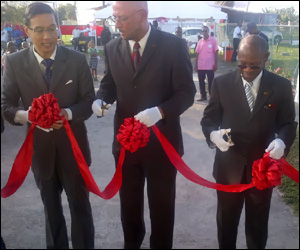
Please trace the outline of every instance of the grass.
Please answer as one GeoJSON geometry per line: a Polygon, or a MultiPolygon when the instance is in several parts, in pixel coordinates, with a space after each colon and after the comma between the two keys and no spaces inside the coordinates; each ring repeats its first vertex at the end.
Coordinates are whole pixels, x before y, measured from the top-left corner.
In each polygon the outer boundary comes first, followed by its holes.
{"type": "MultiPolygon", "coordinates": [[[[281,192],[283,193],[283,200],[290,206],[291,206],[295,214],[299,217],[299,184],[293,181],[289,178],[285,176],[282,177],[282,182],[281,186],[278,187],[281,192]]],[[[299,170],[299,128],[297,131],[297,135],[293,145],[287,158],[287,161],[294,167],[298,170],[299,170]]]]}

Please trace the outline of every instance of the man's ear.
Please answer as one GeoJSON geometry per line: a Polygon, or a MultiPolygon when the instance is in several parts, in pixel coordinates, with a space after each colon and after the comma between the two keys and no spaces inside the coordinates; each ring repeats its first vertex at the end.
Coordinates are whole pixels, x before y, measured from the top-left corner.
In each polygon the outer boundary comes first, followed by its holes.
{"type": "Polygon", "coordinates": [[[29,28],[25,25],[23,25],[23,28],[26,33],[28,37],[30,37],[29,32],[29,28]]]}
{"type": "Polygon", "coordinates": [[[265,58],[265,64],[267,62],[270,55],[270,52],[267,52],[265,58]]]}

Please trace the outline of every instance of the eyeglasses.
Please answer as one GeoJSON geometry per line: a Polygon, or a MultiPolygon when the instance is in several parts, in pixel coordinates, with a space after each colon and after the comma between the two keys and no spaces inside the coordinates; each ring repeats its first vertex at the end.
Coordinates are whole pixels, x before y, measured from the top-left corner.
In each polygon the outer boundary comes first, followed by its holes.
{"type": "Polygon", "coordinates": [[[113,16],[112,20],[115,22],[120,21],[121,23],[125,23],[128,19],[137,13],[143,10],[139,10],[137,11],[132,14],[128,16],[113,16]]]}
{"type": "Polygon", "coordinates": [[[202,30],[202,32],[208,32],[208,30],[202,30]]]}
{"type": "Polygon", "coordinates": [[[58,29],[57,27],[53,28],[43,29],[45,28],[37,27],[33,29],[29,27],[27,28],[34,32],[35,35],[39,36],[43,36],[44,32],[48,32],[48,34],[52,36],[53,35],[57,34],[58,29]]]}
{"type": "Polygon", "coordinates": [[[263,68],[260,66],[253,66],[241,65],[237,65],[238,67],[239,68],[243,70],[247,68],[248,67],[253,70],[257,70],[263,68]]]}

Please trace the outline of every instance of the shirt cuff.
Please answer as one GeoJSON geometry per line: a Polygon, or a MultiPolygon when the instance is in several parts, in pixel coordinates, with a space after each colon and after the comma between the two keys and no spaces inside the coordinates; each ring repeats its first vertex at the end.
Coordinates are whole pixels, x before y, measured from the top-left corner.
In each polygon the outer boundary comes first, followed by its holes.
{"type": "Polygon", "coordinates": [[[68,116],[68,120],[72,120],[72,111],[70,109],[66,108],[65,111],[67,112],[68,116]]]}

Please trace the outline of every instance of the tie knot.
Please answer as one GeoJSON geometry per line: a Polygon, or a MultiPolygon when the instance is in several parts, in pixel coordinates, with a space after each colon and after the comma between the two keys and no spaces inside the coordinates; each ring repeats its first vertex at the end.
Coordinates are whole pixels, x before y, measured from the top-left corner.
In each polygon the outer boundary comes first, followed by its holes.
{"type": "Polygon", "coordinates": [[[47,67],[45,68],[50,68],[52,65],[54,61],[55,60],[49,59],[45,59],[41,62],[47,67]]]}
{"type": "Polygon", "coordinates": [[[253,82],[248,82],[249,86],[252,87],[253,86],[253,82]]]}
{"type": "Polygon", "coordinates": [[[135,43],[133,49],[135,50],[133,51],[138,51],[140,47],[139,43],[135,43]]]}

